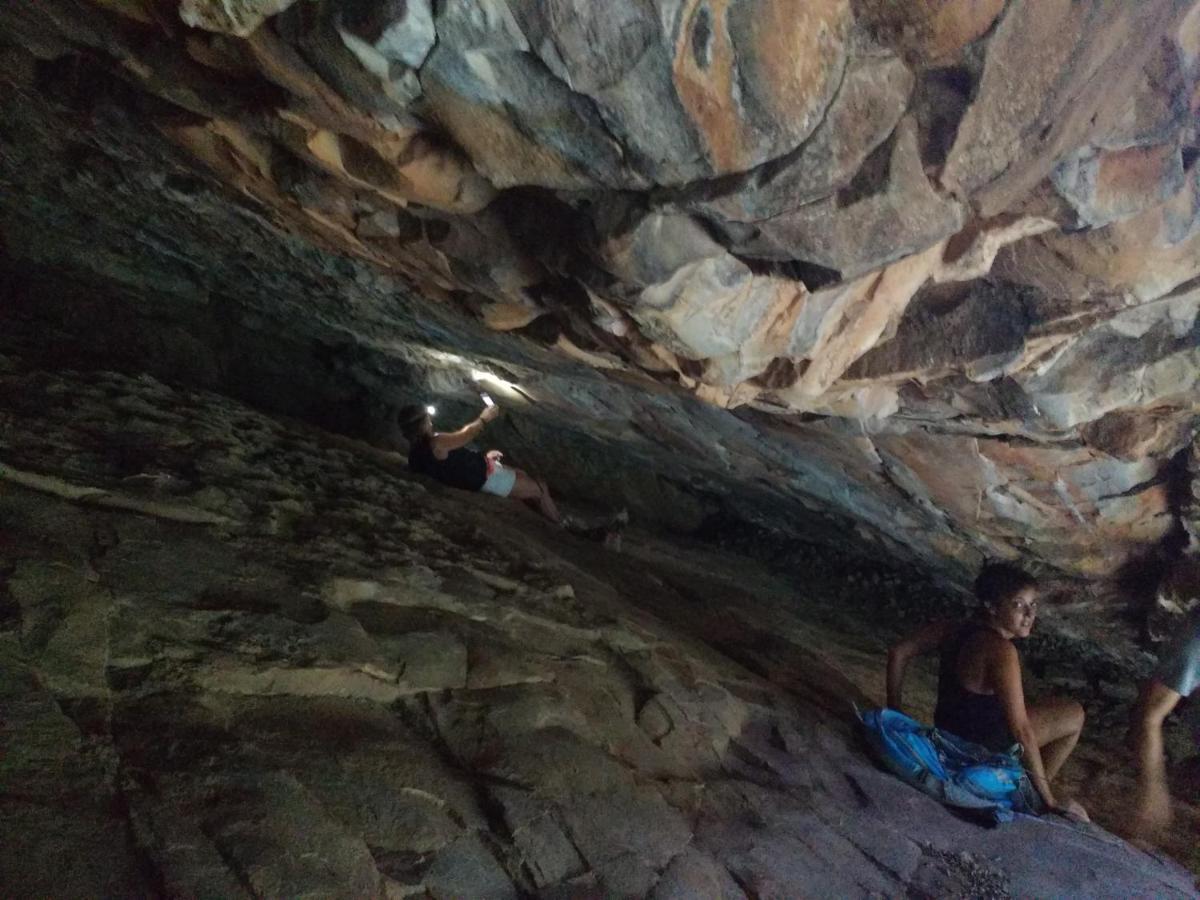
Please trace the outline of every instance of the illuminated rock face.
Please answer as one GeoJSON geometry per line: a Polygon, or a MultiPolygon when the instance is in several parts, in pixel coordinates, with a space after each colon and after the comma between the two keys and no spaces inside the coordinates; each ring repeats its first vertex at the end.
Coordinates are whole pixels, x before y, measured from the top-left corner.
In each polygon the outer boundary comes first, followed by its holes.
{"type": "Polygon", "coordinates": [[[618,0],[355,0],[13,0],[0,11],[5,107],[0,157],[4,241],[14,269],[27,273],[24,314],[52,321],[71,354],[149,366],[349,431],[378,433],[381,410],[421,392],[470,399],[470,370],[498,371],[523,391],[506,398],[523,452],[584,497],[631,503],[646,516],[687,531],[724,514],[794,531],[856,533],[962,581],[984,556],[1018,557],[1094,586],[1109,585],[1130,564],[1181,544],[1189,515],[1185,494],[1200,368],[1200,168],[1196,167],[1200,13],[1184,0],[949,0],[897,4],[880,0],[618,0]],[[94,285],[87,303],[61,283],[94,285]]]}

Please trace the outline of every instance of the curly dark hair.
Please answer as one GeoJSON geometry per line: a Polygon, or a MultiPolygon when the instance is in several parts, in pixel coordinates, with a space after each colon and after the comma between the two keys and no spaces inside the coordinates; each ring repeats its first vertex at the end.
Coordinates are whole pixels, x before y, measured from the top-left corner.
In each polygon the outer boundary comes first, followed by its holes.
{"type": "Polygon", "coordinates": [[[995,608],[1026,588],[1038,586],[1036,578],[1017,566],[1009,563],[996,562],[985,564],[977,576],[974,587],[976,597],[983,606],[995,608]]]}

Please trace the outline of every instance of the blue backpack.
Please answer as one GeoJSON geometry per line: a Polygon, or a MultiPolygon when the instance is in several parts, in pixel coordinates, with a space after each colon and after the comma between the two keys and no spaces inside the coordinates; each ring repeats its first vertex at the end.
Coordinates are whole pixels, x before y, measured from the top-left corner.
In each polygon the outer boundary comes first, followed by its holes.
{"type": "Polygon", "coordinates": [[[858,713],[865,738],[874,756],[883,766],[906,782],[947,805],[996,823],[1011,821],[1015,813],[1037,813],[1038,799],[1015,752],[995,753],[937,728],[923,725],[900,712],[886,708],[858,713]]]}

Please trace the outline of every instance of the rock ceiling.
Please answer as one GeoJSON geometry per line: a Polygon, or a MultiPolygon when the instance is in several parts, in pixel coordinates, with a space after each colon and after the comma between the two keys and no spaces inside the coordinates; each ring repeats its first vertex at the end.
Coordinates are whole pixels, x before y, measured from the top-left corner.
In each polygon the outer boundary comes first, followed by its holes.
{"type": "MultiPolygon", "coordinates": [[[[1022,557],[1098,584],[1187,527],[1200,360],[1200,167],[1196,166],[1200,6],[1178,0],[806,0],[439,0],[8,0],[0,14],[11,103],[3,173],[9,198],[36,194],[13,161],[46,83],[119,81],[131,119],[234,189],[241,203],[311,246],[355,259],[354,268],[416,287],[423,315],[479,336],[478,354],[525,372],[560,415],[584,416],[601,437],[647,441],[716,477],[844,515],[871,534],[967,569],[984,556],[1022,557]],[[576,395],[566,388],[581,363],[598,371],[576,395]]],[[[13,256],[38,257],[18,234],[36,214],[6,210],[6,240],[13,256]]]]}

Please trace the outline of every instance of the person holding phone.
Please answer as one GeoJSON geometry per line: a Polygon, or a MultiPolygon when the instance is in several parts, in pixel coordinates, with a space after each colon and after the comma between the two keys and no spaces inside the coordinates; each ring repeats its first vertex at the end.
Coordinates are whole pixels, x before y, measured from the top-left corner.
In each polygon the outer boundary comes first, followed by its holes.
{"type": "Polygon", "coordinates": [[[494,449],[483,453],[468,446],[499,413],[499,408],[487,394],[481,394],[485,406],[478,417],[455,431],[441,432],[434,429],[434,407],[408,404],[399,411],[398,424],[409,445],[409,468],[449,486],[470,491],[479,491],[500,497],[514,499],[534,505],[544,517],[556,524],[561,524],[561,516],[544,481],[533,477],[520,469],[502,464],[502,452],[494,449]]]}

